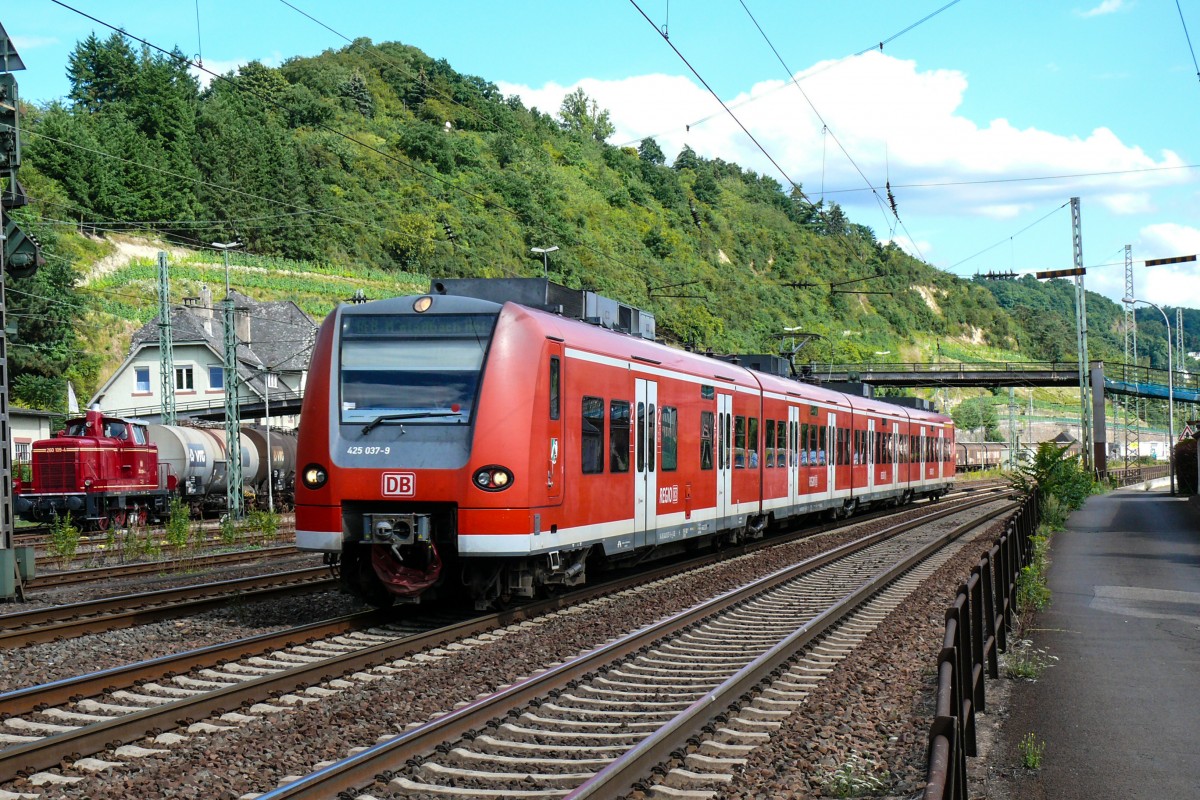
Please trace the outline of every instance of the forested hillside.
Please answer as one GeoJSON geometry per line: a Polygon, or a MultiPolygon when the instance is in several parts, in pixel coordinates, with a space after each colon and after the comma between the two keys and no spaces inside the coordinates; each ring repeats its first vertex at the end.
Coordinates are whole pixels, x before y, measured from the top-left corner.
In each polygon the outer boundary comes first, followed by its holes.
{"type": "MultiPolygon", "coordinates": [[[[135,47],[119,35],[79,42],[69,63],[70,96],[43,108],[26,108],[22,178],[32,203],[17,216],[42,239],[48,262],[35,278],[13,287],[8,298],[19,328],[12,353],[15,403],[57,406],[67,377],[85,394],[102,378],[93,343],[131,303],[154,304],[153,296],[121,297],[119,289],[90,287],[81,280],[85,269],[106,250],[102,237],[107,231],[149,231],[194,249],[239,238],[250,253],[296,259],[331,273],[352,266],[397,276],[398,285],[423,277],[539,275],[544,263],[529,248],[558,246],[549,259],[550,277],[572,286],[585,286],[654,312],[661,335],[719,351],[774,352],[783,328],[798,328],[821,336],[805,355],[822,361],[923,360],[954,339],[1025,351],[1030,359],[1074,358],[1073,290],[1065,283],[963,281],[928,266],[848,220],[839,205],[814,203],[798,188],[687,149],[670,160],[652,138],[622,149],[605,142],[613,131],[606,112],[579,91],[550,112],[527,108],[483,78],[463,75],[409,46],[363,40],[312,58],[293,58],[276,70],[254,62],[202,89],[181,60],[135,47]]],[[[1089,306],[1094,352],[1105,358],[1120,352],[1119,307],[1094,294],[1089,306]]],[[[329,307],[347,294],[341,284],[329,292],[329,307]]],[[[367,294],[380,296],[378,280],[367,294]]]]}

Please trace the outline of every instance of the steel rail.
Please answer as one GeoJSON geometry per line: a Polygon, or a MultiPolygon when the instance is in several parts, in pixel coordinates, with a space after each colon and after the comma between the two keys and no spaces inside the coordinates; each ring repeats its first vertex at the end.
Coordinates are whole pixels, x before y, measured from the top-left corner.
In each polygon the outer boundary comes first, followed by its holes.
{"type": "Polygon", "coordinates": [[[371,782],[380,772],[432,751],[440,744],[459,738],[475,730],[487,720],[502,716],[599,669],[634,653],[657,640],[677,633],[707,618],[799,576],[892,537],[940,518],[995,501],[990,498],[942,510],[886,528],[800,562],[642,628],[627,636],[595,648],[587,653],[518,682],[500,691],[454,710],[440,717],[259,796],[259,800],[287,800],[329,798],[371,782]]]}
{"type": "Polygon", "coordinates": [[[113,577],[122,577],[146,574],[171,573],[193,568],[238,563],[276,556],[302,554],[294,545],[280,545],[272,547],[223,553],[203,554],[163,561],[139,562],[59,572],[50,572],[35,576],[24,583],[27,591],[86,582],[91,582],[113,577]]]}
{"type": "Polygon", "coordinates": [[[228,602],[232,595],[242,599],[253,599],[297,591],[310,591],[315,588],[335,583],[327,567],[319,566],[297,570],[215,582],[140,594],[125,595],[0,616],[0,649],[8,649],[98,630],[110,630],[184,615],[228,602]]]}

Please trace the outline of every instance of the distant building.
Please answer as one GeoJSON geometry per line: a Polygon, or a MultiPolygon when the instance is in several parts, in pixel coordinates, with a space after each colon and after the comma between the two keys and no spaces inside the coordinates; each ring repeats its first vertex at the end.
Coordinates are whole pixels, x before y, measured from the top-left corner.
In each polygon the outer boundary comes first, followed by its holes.
{"type": "MultiPolygon", "coordinates": [[[[237,368],[241,404],[294,401],[302,397],[317,326],[293,301],[260,302],[233,290],[237,344],[237,368]]],[[[174,377],[171,381],[178,415],[182,418],[203,410],[223,407],[225,397],[224,352],[224,310],[219,303],[215,308],[210,290],[204,286],[199,297],[185,298],[183,305],[171,308],[174,377]]],[[[156,419],[160,413],[162,400],[159,341],[159,321],[158,316],[133,334],[128,358],[88,402],[111,414],[156,419]]],[[[278,415],[271,416],[279,424],[278,415]]]]}
{"type": "Polygon", "coordinates": [[[51,426],[54,418],[62,418],[62,414],[14,407],[9,407],[9,418],[11,449],[10,456],[13,464],[29,463],[32,443],[37,440],[50,438],[53,433],[51,426]]]}

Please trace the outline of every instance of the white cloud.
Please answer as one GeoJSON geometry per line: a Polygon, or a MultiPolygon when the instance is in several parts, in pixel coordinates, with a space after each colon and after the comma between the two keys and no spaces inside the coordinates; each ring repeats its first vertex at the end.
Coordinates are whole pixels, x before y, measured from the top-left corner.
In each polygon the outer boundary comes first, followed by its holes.
{"type": "Polygon", "coordinates": [[[1099,6],[1089,10],[1075,12],[1080,16],[1086,18],[1111,14],[1123,10],[1126,6],[1125,0],[1103,0],[1099,6]]]}
{"type": "Polygon", "coordinates": [[[59,44],[60,40],[55,37],[12,36],[11,40],[18,53],[24,50],[30,50],[59,44]]]}
{"type": "MultiPolygon", "coordinates": [[[[254,59],[245,58],[233,60],[227,60],[207,59],[203,61],[203,69],[195,67],[190,67],[189,72],[199,83],[203,87],[208,87],[215,79],[213,73],[223,76],[231,72],[235,73],[242,67],[254,59]]],[[[282,56],[277,50],[270,58],[258,59],[264,66],[277,67],[282,63],[282,56]]]]}
{"type": "MultiPolygon", "coordinates": [[[[725,102],[788,176],[813,197],[829,189],[828,199],[878,214],[866,181],[880,188],[889,177],[903,216],[951,213],[1004,220],[1075,194],[1089,194],[1123,214],[1148,209],[1147,190],[1188,181],[1187,170],[1129,171],[1182,166],[1186,162],[1169,150],[1156,157],[1123,142],[1108,128],[1098,128],[1083,137],[1015,126],[1002,116],[981,125],[959,112],[969,83],[965,74],[955,70],[919,70],[916,63],[873,51],[864,55],[818,64],[798,75],[804,94],[786,81],[763,81],[725,102]],[[1089,175],[1034,183],[1015,177],[1089,175]]],[[[500,88],[545,112],[556,113],[564,95],[580,87],[610,113],[617,132],[609,141],[622,144],[653,135],[671,160],[685,143],[706,158],[720,157],[787,183],[778,170],[703,88],[684,77],[657,74],[607,81],[588,79],[570,87],[551,84],[536,88],[507,84],[500,88]]]]}
{"type": "Polygon", "coordinates": [[[1139,298],[1164,305],[1200,308],[1200,264],[1194,262],[1145,268],[1138,262],[1148,259],[1164,258],[1200,254],[1200,228],[1172,223],[1160,223],[1141,228],[1139,241],[1132,247],[1135,260],[1135,290],[1139,298]]]}

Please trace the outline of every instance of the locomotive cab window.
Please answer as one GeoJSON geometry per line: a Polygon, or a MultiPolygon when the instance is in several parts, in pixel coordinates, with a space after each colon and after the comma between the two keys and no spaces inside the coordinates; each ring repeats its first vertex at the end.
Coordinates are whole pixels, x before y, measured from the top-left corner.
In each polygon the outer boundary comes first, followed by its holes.
{"type": "Polygon", "coordinates": [[[488,314],[433,315],[348,315],[343,318],[341,336],[340,402],[342,423],[402,422],[406,424],[462,424],[469,421],[477,396],[485,355],[497,316],[488,314]]]}

